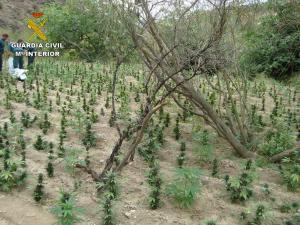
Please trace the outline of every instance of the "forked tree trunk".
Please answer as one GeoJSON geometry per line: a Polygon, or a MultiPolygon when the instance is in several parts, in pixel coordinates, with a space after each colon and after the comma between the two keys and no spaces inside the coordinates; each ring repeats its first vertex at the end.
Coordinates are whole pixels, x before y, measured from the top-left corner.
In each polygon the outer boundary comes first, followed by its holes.
{"type": "MultiPolygon", "coordinates": [[[[224,137],[233,148],[239,156],[246,158],[252,158],[257,157],[255,153],[249,151],[233,133],[229,126],[226,125],[224,120],[216,113],[212,105],[210,105],[202,95],[193,87],[188,78],[184,77],[182,72],[173,72],[183,70],[182,66],[183,64],[175,49],[170,49],[161,35],[158,27],[156,24],[155,20],[152,16],[146,1],[142,1],[142,8],[147,18],[147,22],[145,28],[149,35],[150,41],[145,40],[142,35],[137,34],[135,28],[131,29],[133,40],[145,61],[150,71],[152,71],[158,81],[162,81],[162,77],[174,82],[183,95],[188,99],[197,107],[199,111],[202,111],[205,116],[209,118],[214,126],[212,127],[223,137],[224,137]]],[[[221,39],[225,23],[226,9],[225,5],[222,5],[222,10],[220,14],[220,18],[219,25],[213,33],[209,43],[203,53],[212,46],[217,43],[219,39],[221,39]]],[[[168,90],[166,82],[163,84],[168,90]]],[[[224,0],[225,4],[226,0],[224,0]]]]}
{"type": "MultiPolygon", "coordinates": [[[[184,82],[181,87],[183,92],[181,93],[184,95],[198,107],[200,111],[203,111],[211,120],[214,123],[216,131],[221,134],[241,157],[248,158],[253,158],[257,155],[247,150],[244,145],[242,145],[240,141],[234,135],[231,130],[225,123],[218,115],[213,108],[206,100],[206,99],[201,96],[188,82],[184,82]]],[[[174,76],[173,80],[177,83],[175,84],[180,84],[184,78],[179,76],[174,76]]]]}

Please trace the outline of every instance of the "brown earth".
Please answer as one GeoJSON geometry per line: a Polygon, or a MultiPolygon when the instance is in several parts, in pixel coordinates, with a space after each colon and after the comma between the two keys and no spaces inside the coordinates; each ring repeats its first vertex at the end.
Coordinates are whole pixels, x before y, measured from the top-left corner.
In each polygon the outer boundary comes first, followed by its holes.
{"type": "MultiPolygon", "coordinates": [[[[162,196],[163,206],[157,210],[149,210],[148,203],[149,187],[146,181],[147,165],[139,156],[124,169],[118,180],[121,187],[121,196],[115,201],[115,208],[118,224],[123,225],[200,225],[203,220],[214,219],[223,225],[241,225],[239,218],[241,211],[249,211],[254,213],[256,205],[261,202],[268,206],[268,210],[265,225],[282,225],[284,219],[289,218],[288,214],[280,213],[279,208],[282,203],[300,202],[300,194],[288,192],[282,181],[279,172],[271,168],[257,168],[258,178],[255,182],[254,187],[255,196],[244,204],[232,204],[226,191],[223,180],[224,174],[235,175],[239,173],[245,161],[237,158],[232,155],[231,147],[227,145],[225,141],[217,137],[215,141],[216,154],[220,160],[220,171],[219,178],[210,177],[211,164],[199,164],[192,153],[193,142],[191,138],[192,122],[181,124],[183,138],[187,143],[188,166],[201,168],[204,172],[201,178],[202,190],[193,207],[189,209],[180,209],[166,195],[162,196]],[[274,202],[262,192],[262,186],[266,183],[270,186],[271,197],[276,198],[274,202]]],[[[0,192],[0,225],[49,225],[55,222],[54,216],[49,212],[49,208],[53,205],[58,198],[60,189],[72,190],[75,180],[80,180],[82,184],[76,196],[78,206],[84,208],[85,212],[82,219],[81,225],[101,224],[101,210],[99,202],[95,195],[95,184],[89,175],[79,170],[75,170],[75,175],[66,171],[65,164],[62,159],[55,159],[55,178],[45,178],[45,187],[46,199],[40,204],[35,203],[32,196],[38,173],[46,173],[45,168],[47,161],[47,152],[38,151],[32,146],[37,136],[41,131],[36,124],[32,128],[26,129],[24,135],[27,141],[27,161],[29,177],[25,187],[8,193],[0,192]]],[[[101,116],[99,122],[93,125],[93,130],[97,132],[98,138],[97,147],[90,150],[91,167],[100,172],[106,158],[110,153],[118,134],[114,128],[109,127],[108,122],[110,109],[107,108],[105,117],[101,116]]],[[[179,152],[179,144],[174,138],[172,133],[176,112],[171,114],[171,125],[165,133],[166,144],[159,151],[160,163],[164,186],[171,181],[176,164],[176,158],[179,152]]],[[[46,141],[53,141],[57,147],[60,117],[59,108],[54,104],[54,111],[48,116],[53,126],[45,137],[46,141]]],[[[66,146],[82,149],[81,138],[72,128],[67,127],[68,136],[66,146]]],[[[34,115],[42,115],[39,111],[22,103],[13,103],[13,110],[19,120],[22,111],[26,111],[34,115]]],[[[0,109],[0,118],[1,124],[9,119],[9,110],[4,109],[3,103],[0,109]]],[[[96,112],[100,113],[100,109],[104,108],[105,100],[104,96],[97,101],[96,112]]],[[[55,92],[50,91],[50,99],[55,102],[55,92]]],[[[0,101],[4,99],[4,91],[0,88],[0,101]]],[[[18,89],[22,91],[22,85],[18,82],[18,89]]],[[[136,109],[138,105],[134,103],[131,107],[136,109]]]]}
{"type": "Polygon", "coordinates": [[[66,0],[1,0],[0,3],[0,30],[7,33],[14,33],[17,31],[23,31],[28,28],[27,27],[26,19],[30,18],[32,13],[36,11],[40,8],[42,4],[49,2],[63,2],[66,0]]]}

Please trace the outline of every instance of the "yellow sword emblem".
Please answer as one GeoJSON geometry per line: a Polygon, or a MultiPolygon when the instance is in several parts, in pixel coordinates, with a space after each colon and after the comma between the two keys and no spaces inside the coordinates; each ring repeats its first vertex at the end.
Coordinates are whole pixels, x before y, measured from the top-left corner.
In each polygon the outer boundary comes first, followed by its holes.
{"type": "Polygon", "coordinates": [[[47,19],[45,19],[38,25],[31,19],[29,19],[27,24],[28,26],[28,28],[32,29],[34,32],[31,36],[29,40],[30,40],[36,35],[41,39],[45,41],[47,40],[47,37],[46,36],[41,29],[43,27],[44,27],[47,21],[47,19]]]}

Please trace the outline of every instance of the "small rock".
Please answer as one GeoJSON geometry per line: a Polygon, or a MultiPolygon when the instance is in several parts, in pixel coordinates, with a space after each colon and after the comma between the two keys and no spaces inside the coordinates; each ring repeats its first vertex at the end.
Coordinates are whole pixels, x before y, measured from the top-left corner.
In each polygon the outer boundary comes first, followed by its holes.
{"type": "Polygon", "coordinates": [[[136,216],[133,216],[133,215],[136,211],[137,210],[131,210],[129,211],[124,213],[124,214],[128,219],[132,217],[132,216],[134,217],[132,218],[136,218],[136,216]]]}

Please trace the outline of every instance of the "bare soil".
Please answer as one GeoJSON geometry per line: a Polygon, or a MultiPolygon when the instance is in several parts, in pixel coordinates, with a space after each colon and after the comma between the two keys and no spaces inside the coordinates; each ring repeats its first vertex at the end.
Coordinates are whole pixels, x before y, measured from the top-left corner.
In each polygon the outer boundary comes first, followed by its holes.
{"type": "MultiPolygon", "coordinates": [[[[193,207],[189,209],[182,209],[176,206],[173,201],[164,195],[162,197],[163,206],[157,210],[149,210],[148,203],[149,188],[146,179],[146,174],[148,170],[147,164],[137,155],[134,161],[125,167],[118,179],[120,186],[121,194],[115,203],[115,211],[119,225],[201,225],[203,220],[214,219],[223,225],[242,225],[239,216],[242,211],[255,211],[255,207],[260,201],[268,206],[267,218],[263,225],[283,225],[283,221],[290,215],[281,213],[278,208],[284,203],[300,202],[300,194],[288,192],[282,181],[280,174],[276,169],[267,167],[257,169],[258,177],[254,184],[254,197],[244,204],[234,204],[230,202],[229,194],[226,192],[223,178],[225,174],[234,175],[239,174],[245,161],[233,156],[231,147],[222,139],[216,136],[215,145],[215,150],[220,162],[220,173],[217,178],[210,177],[211,165],[207,163],[201,164],[196,160],[192,152],[192,140],[191,136],[192,122],[188,120],[185,124],[181,123],[183,138],[187,143],[187,166],[200,168],[204,171],[201,177],[202,191],[193,207]],[[262,192],[262,187],[266,182],[269,186],[274,202],[262,192]]],[[[26,152],[29,177],[24,188],[14,190],[10,193],[0,192],[0,225],[53,225],[57,219],[48,211],[58,198],[60,189],[73,189],[74,180],[80,180],[82,184],[76,196],[78,206],[84,208],[85,212],[79,224],[84,225],[101,224],[101,211],[100,204],[95,194],[95,184],[89,175],[77,169],[74,175],[67,173],[62,159],[55,159],[55,174],[53,178],[46,177],[45,165],[48,161],[46,152],[34,150],[33,144],[37,135],[43,133],[36,124],[31,128],[26,129],[24,135],[27,142],[26,152]],[[45,173],[45,189],[46,197],[41,204],[35,203],[32,196],[38,173],[45,173]]],[[[108,125],[109,114],[111,109],[105,109],[106,116],[100,116],[99,122],[93,125],[93,129],[97,134],[97,147],[90,149],[91,168],[100,171],[111,151],[117,137],[116,129],[108,125]]],[[[165,144],[159,151],[159,157],[164,186],[168,184],[172,179],[176,165],[176,158],[179,153],[179,143],[174,139],[172,130],[175,122],[175,117],[171,115],[171,125],[165,133],[165,144]]],[[[60,116],[59,110],[55,104],[55,92],[50,92],[50,97],[53,101],[54,110],[49,116],[52,126],[45,138],[48,141],[53,141],[57,147],[58,140],[60,116]]],[[[66,142],[67,146],[82,148],[81,137],[71,127],[67,128],[68,137],[66,142]]],[[[16,114],[18,121],[22,111],[29,112],[33,115],[41,115],[36,109],[29,107],[22,103],[13,103],[12,111],[16,114]]],[[[0,125],[9,120],[9,111],[2,105],[0,109],[0,125]]],[[[104,107],[105,101],[104,96],[97,102],[96,112],[100,115],[100,109],[104,107]]],[[[0,89],[0,100],[3,100],[5,95],[3,89],[0,89]]],[[[17,87],[22,90],[21,82],[17,87]]],[[[137,108],[136,104],[132,104],[132,108],[137,108]]]]}

